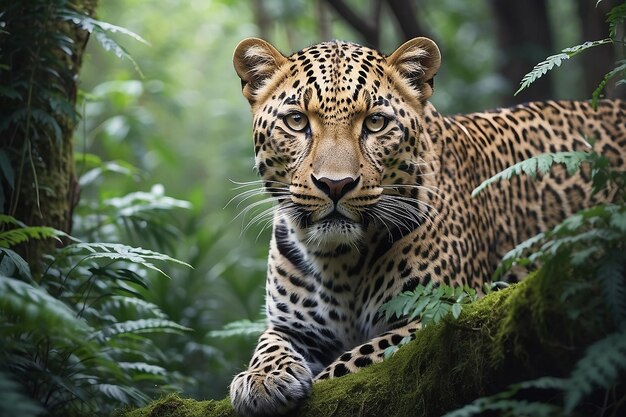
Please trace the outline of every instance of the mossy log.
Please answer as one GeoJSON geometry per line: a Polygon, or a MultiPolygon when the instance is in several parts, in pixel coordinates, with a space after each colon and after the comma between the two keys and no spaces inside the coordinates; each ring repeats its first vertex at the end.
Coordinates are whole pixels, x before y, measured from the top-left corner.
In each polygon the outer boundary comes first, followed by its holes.
{"type": "MultiPolygon", "coordinates": [[[[522,283],[491,294],[466,308],[459,319],[446,321],[421,330],[415,340],[400,349],[391,359],[367,368],[356,374],[314,384],[312,395],[292,416],[438,416],[462,406],[477,398],[502,391],[511,384],[544,376],[567,376],[588,345],[599,339],[611,329],[610,320],[601,321],[606,325],[591,327],[569,317],[562,301],[560,279],[554,276],[548,283],[534,275],[522,283]]],[[[172,395],[158,400],[143,408],[118,412],[116,417],[236,416],[228,399],[217,401],[197,401],[172,395]]]]}

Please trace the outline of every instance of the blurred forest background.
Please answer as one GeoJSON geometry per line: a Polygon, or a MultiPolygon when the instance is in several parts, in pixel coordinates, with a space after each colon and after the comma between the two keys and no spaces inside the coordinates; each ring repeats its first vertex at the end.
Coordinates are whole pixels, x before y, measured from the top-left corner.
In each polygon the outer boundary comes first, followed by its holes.
{"type": "MultiPolygon", "coordinates": [[[[153,271],[141,275],[147,285],[129,285],[135,294],[158,308],[163,316],[191,330],[173,329],[150,337],[155,354],[146,360],[162,381],[146,390],[152,394],[173,390],[198,399],[223,397],[232,376],[248,362],[256,337],[215,333],[229,323],[240,319],[259,320],[263,301],[265,264],[269,232],[263,224],[246,227],[254,213],[242,216],[236,195],[242,191],[238,183],[254,180],[250,108],[240,93],[240,83],[232,67],[232,52],[239,41],[248,36],[263,37],[287,54],[317,42],[337,38],[366,44],[390,53],[405,40],[415,36],[429,36],[439,44],[443,59],[432,101],[441,113],[471,112],[533,99],[587,99],[605,73],[612,69],[615,57],[609,44],[574,59],[564,68],[541,79],[531,88],[514,97],[521,78],[539,62],[569,46],[608,37],[605,12],[619,2],[587,0],[528,0],[521,2],[502,0],[289,0],[161,0],[105,0],[96,5],[96,18],[139,34],[149,45],[118,32],[109,35],[129,53],[131,59],[118,59],[92,38],[83,56],[77,101],[80,118],[73,139],[80,200],[73,213],[73,235],[86,242],[117,242],[158,251],[194,266],[165,266],[169,279],[153,271]]],[[[121,402],[129,402],[124,395],[104,389],[104,393],[121,402]]],[[[609,87],[609,95],[624,94],[609,87]]]]}

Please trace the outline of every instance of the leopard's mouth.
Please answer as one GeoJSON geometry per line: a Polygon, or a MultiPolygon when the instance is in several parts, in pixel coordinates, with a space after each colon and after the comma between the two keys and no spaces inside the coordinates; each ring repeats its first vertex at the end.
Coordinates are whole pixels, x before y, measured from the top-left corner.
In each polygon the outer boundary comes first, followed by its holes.
{"type": "Polygon", "coordinates": [[[359,222],[343,214],[339,211],[335,209],[314,221],[309,222],[306,228],[309,242],[317,246],[323,246],[329,244],[353,244],[361,239],[363,232],[363,225],[359,222]]]}

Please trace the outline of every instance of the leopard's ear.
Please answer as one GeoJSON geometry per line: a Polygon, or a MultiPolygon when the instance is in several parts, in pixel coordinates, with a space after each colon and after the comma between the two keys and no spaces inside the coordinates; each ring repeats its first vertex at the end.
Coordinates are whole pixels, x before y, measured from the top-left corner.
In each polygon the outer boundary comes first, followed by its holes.
{"type": "Polygon", "coordinates": [[[248,100],[252,104],[255,100],[256,93],[273,74],[277,71],[281,64],[287,60],[283,55],[269,43],[261,39],[255,38],[248,38],[240,42],[235,49],[233,59],[233,63],[236,71],[241,80],[243,94],[248,100]]]}
{"type": "Polygon", "coordinates": [[[393,67],[395,67],[401,76],[406,79],[414,90],[418,91],[420,100],[424,102],[432,95],[434,86],[434,78],[440,66],[441,61],[441,57],[439,49],[433,41],[427,38],[422,37],[418,37],[404,43],[391,54],[388,58],[388,63],[393,67]]]}

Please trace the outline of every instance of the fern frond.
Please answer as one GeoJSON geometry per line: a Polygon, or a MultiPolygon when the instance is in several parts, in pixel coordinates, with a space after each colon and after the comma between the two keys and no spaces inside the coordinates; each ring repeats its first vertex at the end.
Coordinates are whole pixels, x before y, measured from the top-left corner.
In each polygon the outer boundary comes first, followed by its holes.
{"type": "Polygon", "coordinates": [[[607,23],[609,23],[609,35],[611,38],[615,38],[617,34],[617,26],[626,19],[626,3],[613,7],[607,14],[607,23]]]}
{"type": "Polygon", "coordinates": [[[597,388],[607,388],[616,382],[618,375],[626,370],[626,330],[622,330],[611,334],[591,345],[587,350],[585,355],[576,365],[568,381],[565,392],[565,412],[568,414],[572,412],[584,398],[597,388]]]}
{"type": "Polygon", "coordinates": [[[601,95],[609,80],[621,73],[624,74],[626,73],[626,60],[616,61],[617,66],[606,74],[593,92],[591,104],[594,109],[597,109],[597,105],[601,95]]]}
{"type": "Polygon", "coordinates": [[[0,416],[7,416],[34,417],[43,415],[45,411],[39,404],[23,394],[23,389],[8,373],[0,372],[0,391],[2,394],[2,401],[0,401],[0,416]]]}
{"type": "Polygon", "coordinates": [[[165,376],[167,373],[166,369],[160,366],[152,365],[142,362],[119,362],[118,364],[121,369],[127,372],[131,371],[158,376],[165,376]]]}
{"type": "Polygon", "coordinates": [[[535,66],[532,71],[526,74],[523,78],[519,88],[514,94],[514,96],[518,94],[555,67],[560,66],[562,62],[571,58],[581,53],[590,48],[605,44],[612,43],[613,41],[610,37],[595,41],[588,41],[582,44],[576,45],[572,47],[563,49],[559,54],[550,56],[535,66]]]}
{"type": "Polygon", "coordinates": [[[208,337],[224,338],[235,337],[258,337],[268,327],[265,319],[253,321],[245,319],[226,324],[223,329],[210,331],[208,337]]]}
{"type": "Polygon", "coordinates": [[[28,263],[17,253],[10,249],[0,247],[0,270],[7,271],[5,262],[9,262],[13,265],[13,269],[17,269],[18,272],[21,277],[32,281],[32,275],[28,263]]]}
{"type": "Polygon", "coordinates": [[[172,321],[161,319],[140,319],[138,320],[131,320],[119,323],[115,323],[111,325],[104,327],[100,330],[94,333],[93,338],[99,341],[106,341],[117,335],[132,333],[132,334],[149,333],[180,333],[193,330],[172,321]]]}
{"type": "Polygon", "coordinates": [[[136,71],[142,76],[143,75],[137,63],[127,51],[113,39],[109,36],[107,32],[114,33],[120,33],[130,37],[144,44],[149,45],[147,41],[137,34],[125,28],[91,18],[89,16],[70,11],[66,11],[60,15],[65,20],[71,22],[86,31],[95,36],[95,38],[105,50],[113,52],[119,58],[126,58],[132,63],[136,71]]]}
{"type": "Polygon", "coordinates": [[[94,388],[109,398],[118,401],[123,404],[128,405],[134,404],[140,406],[147,404],[150,400],[149,397],[139,390],[133,387],[104,383],[94,385],[94,388]]]}
{"type": "Polygon", "coordinates": [[[23,331],[36,330],[52,331],[72,340],[85,340],[85,336],[93,331],[85,321],[76,317],[75,312],[62,302],[50,295],[43,289],[13,278],[0,275],[0,312],[4,315],[12,314],[21,317],[20,323],[13,330],[23,331]]]}
{"type": "Polygon", "coordinates": [[[189,264],[161,253],[141,248],[138,248],[122,244],[108,243],[79,243],[67,246],[64,250],[67,254],[84,254],[84,261],[89,260],[106,259],[114,261],[124,261],[140,265],[144,267],[155,271],[167,277],[169,277],[165,272],[149,261],[154,260],[179,264],[191,268],[189,264]]]}
{"type": "Polygon", "coordinates": [[[563,164],[570,175],[578,170],[581,163],[593,161],[594,153],[575,151],[567,151],[569,152],[545,153],[525,160],[515,164],[505,169],[499,173],[484,181],[472,191],[472,198],[476,196],[492,183],[504,180],[508,180],[523,173],[533,178],[539,175],[546,175],[554,163],[563,164]]]}
{"type": "Polygon", "coordinates": [[[114,311],[117,312],[121,310],[130,310],[134,312],[136,316],[146,317],[151,316],[162,319],[166,319],[167,315],[157,305],[140,298],[114,295],[101,304],[100,309],[101,311],[110,312],[114,311]]]}
{"type": "Polygon", "coordinates": [[[26,227],[14,229],[2,232],[0,232],[0,248],[9,248],[32,239],[38,240],[51,238],[60,241],[60,237],[70,237],[65,233],[52,227],[38,226],[29,226],[31,227],[26,227]]]}
{"type": "Polygon", "coordinates": [[[604,299],[613,315],[615,323],[620,325],[626,321],[626,273],[624,266],[623,251],[616,249],[605,256],[600,264],[596,274],[599,281],[604,299]]]}

